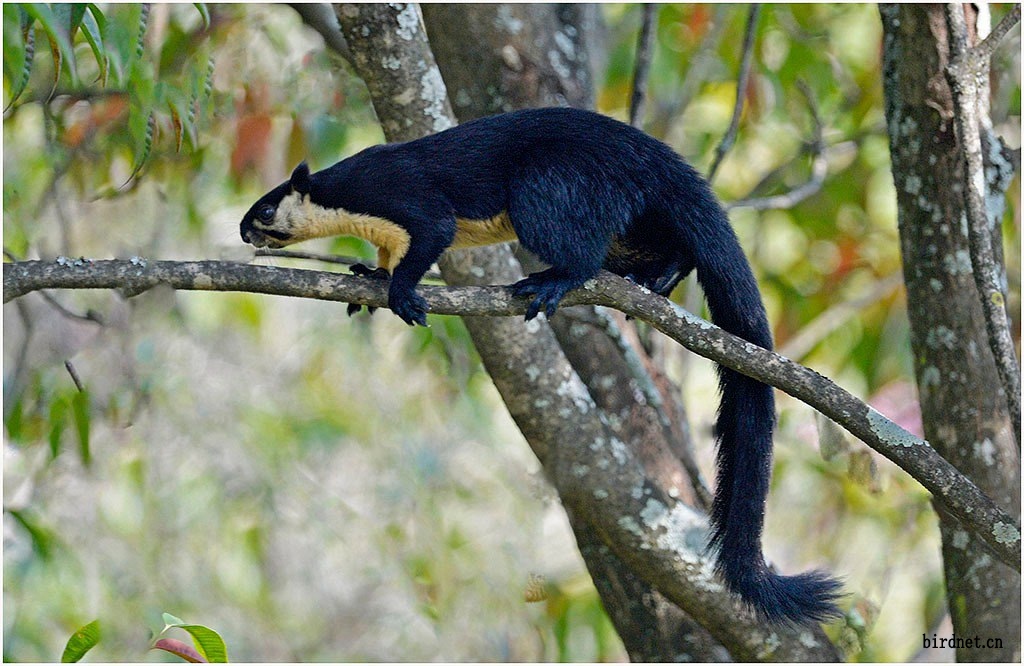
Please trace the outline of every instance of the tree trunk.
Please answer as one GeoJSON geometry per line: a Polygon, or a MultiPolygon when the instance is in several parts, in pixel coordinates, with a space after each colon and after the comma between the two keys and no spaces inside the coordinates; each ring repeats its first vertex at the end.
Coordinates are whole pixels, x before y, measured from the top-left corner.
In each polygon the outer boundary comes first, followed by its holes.
{"type": "MultiPolygon", "coordinates": [[[[972,273],[963,193],[963,152],[954,130],[952,96],[943,72],[949,60],[949,45],[943,5],[884,5],[881,10],[884,33],[884,89],[893,174],[897,192],[900,234],[915,366],[926,438],[939,452],[1014,517],[1020,513],[1020,465],[1018,452],[988,339],[982,310],[972,273]]],[[[959,661],[1020,661],[1020,575],[993,557],[987,547],[935,504],[939,514],[948,604],[958,638],[981,638],[981,645],[966,644],[956,649],[959,661]],[[1001,640],[1001,648],[988,643],[988,638],[1001,640]]],[[[1005,193],[989,181],[989,197],[999,199],[1005,193]]],[[[1000,219],[994,219],[994,230],[998,233],[1000,219]]]]}
{"type": "MultiPolygon", "coordinates": [[[[592,59],[586,36],[595,34],[595,7],[586,5],[424,4],[422,8],[431,46],[450,92],[459,122],[514,109],[568,104],[580,108],[593,108],[592,59]],[[461,46],[467,43],[482,45],[468,51],[461,46]]],[[[622,318],[596,312],[592,306],[561,310],[550,322],[561,347],[600,408],[619,417],[612,426],[617,436],[632,446],[642,460],[648,475],[666,489],[675,488],[689,504],[694,504],[694,492],[673,451],[672,438],[686,439],[685,415],[680,414],[668,428],[664,411],[634,398],[639,383],[656,392],[655,382],[644,368],[654,368],[640,345],[630,346],[624,328],[634,328],[622,318]],[[607,332],[610,327],[619,333],[617,341],[607,332]],[[642,363],[630,363],[630,355],[642,363]]],[[[593,526],[569,514],[578,545],[606,610],[633,661],[718,661],[727,654],[707,632],[628,569],[593,533],[593,526]]],[[[650,403],[673,404],[670,396],[660,395],[650,403]]]]}

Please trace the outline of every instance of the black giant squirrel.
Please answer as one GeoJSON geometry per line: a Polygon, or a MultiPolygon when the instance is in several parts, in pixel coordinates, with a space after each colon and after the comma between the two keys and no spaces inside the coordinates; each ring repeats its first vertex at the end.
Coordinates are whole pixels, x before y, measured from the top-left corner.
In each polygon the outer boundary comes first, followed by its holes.
{"type": "MultiPolygon", "coordinates": [[[[391,275],[387,303],[408,324],[426,324],[426,302],[414,292],[419,281],[445,250],[516,240],[551,267],[516,282],[513,293],[533,297],[525,316],[529,321],[542,310],[551,317],[563,296],[605,268],[666,297],[693,268],[704,292],[714,324],[765,349],[773,348],[769,325],[754,276],[729,221],[707,182],[667,145],[624,123],[592,112],[566,108],[547,108],[512,112],[475,120],[418,140],[372,147],[314,174],[302,162],[287,181],[260,198],[245,215],[240,226],[242,240],[258,247],[279,247],[310,238],[347,234],[364,238],[378,247],[378,271],[360,267],[359,274],[391,275]]],[[[725,367],[718,367],[721,398],[716,424],[718,474],[712,509],[710,547],[716,555],[716,569],[733,592],[770,622],[810,623],[838,615],[839,583],[819,570],[788,577],[773,572],[765,562],[760,545],[771,470],[774,400],[771,387],[725,367]]]]}

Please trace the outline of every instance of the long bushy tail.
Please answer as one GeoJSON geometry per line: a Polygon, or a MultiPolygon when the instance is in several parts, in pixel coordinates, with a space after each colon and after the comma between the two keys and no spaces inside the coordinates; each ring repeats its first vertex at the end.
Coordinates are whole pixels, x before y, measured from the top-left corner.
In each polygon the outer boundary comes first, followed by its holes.
{"type": "MultiPolygon", "coordinates": [[[[766,619],[777,622],[808,623],[839,615],[835,602],[839,595],[840,583],[822,572],[814,571],[794,576],[781,576],[771,571],[764,561],[761,546],[765,504],[769,488],[775,418],[773,392],[769,386],[720,365],[719,376],[721,399],[716,426],[718,475],[711,517],[712,528],[711,547],[717,554],[717,569],[729,588],[766,619]]],[[[766,349],[773,348],[767,318],[754,276],[724,212],[714,204],[697,211],[691,209],[686,217],[695,222],[695,244],[697,277],[704,291],[713,322],[725,330],[766,349]]]]}

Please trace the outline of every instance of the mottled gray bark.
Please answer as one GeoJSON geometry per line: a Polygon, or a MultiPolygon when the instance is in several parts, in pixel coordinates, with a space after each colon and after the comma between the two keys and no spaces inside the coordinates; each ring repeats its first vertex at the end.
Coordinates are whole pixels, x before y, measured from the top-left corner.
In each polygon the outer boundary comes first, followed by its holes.
{"type": "MultiPolygon", "coordinates": [[[[981,132],[983,124],[979,116],[983,113],[980,98],[988,95],[988,72],[991,58],[981,53],[992,49],[969,48],[964,4],[951,2],[945,8],[951,60],[944,71],[951,90],[955,125],[964,166],[961,172],[972,272],[985,319],[989,344],[1001,382],[1018,448],[1021,443],[1020,373],[1012,336],[1010,316],[1006,308],[1006,296],[1002,287],[1003,266],[998,262],[992,239],[994,230],[986,208],[987,192],[992,186],[985,183],[983,145],[981,132]]],[[[1018,4],[1000,27],[1019,21],[1020,9],[1018,4]]]]}
{"type": "MultiPolygon", "coordinates": [[[[957,140],[953,98],[944,73],[951,54],[943,5],[883,5],[881,11],[884,34],[884,89],[893,174],[897,192],[900,234],[915,366],[926,437],[936,449],[1012,516],[1020,515],[1020,457],[986,330],[985,319],[974,278],[965,206],[963,149],[957,140]]],[[[964,661],[1020,661],[1020,575],[993,556],[991,550],[936,503],[940,521],[948,603],[956,636],[1002,640],[1001,649],[987,645],[957,649],[957,659],[964,661]]],[[[995,182],[985,180],[986,198],[1003,196],[995,182]]]]}

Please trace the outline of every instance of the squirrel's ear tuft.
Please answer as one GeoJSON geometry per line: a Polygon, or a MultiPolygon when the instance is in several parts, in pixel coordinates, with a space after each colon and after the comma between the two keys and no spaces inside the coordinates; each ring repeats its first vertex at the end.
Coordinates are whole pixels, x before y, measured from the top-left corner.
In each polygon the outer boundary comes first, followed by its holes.
{"type": "Polygon", "coordinates": [[[309,166],[303,160],[293,171],[290,178],[290,183],[293,190],[304,195],[309,193],[311,188],[311,182],[309,166]]]}

